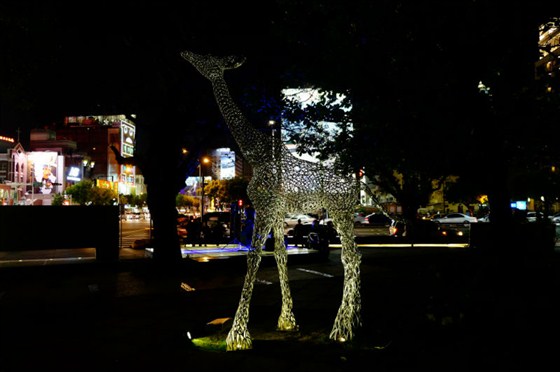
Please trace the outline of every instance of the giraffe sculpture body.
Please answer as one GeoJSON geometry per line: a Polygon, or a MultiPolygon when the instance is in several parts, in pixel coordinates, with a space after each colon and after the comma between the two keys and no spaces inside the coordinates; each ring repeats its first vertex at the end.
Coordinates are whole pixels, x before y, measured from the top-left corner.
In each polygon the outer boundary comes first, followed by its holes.
{"type": "Polygon", "coordinates": [[[299,329],[294,314],[287,272],[287,255],[284,239],[284,217],[287,212],[307,212],[326,207],[340,236],[342,248],[341,258],[344,268],[344,284],[341,303],[329,338],[342,343],[353,338],[355,328],[361,326],[360,268],[361,256],[354,241],[353,213],[360,186],[351,175],[339,175],[329,167],[299,159],[292,155],[279,139],[266,135],[250,125],[231,97],[223,75],[225,70],[239,67],[245,60],[231,56],[223,58],[184,51],[180,55],[191,63],[201,74],[210,80],[216,100],[223,116],[243,155],[253,168],[253,177],[249,183],[247,191],[255,210],[255,222],[251,245],[247,259],[247,271],[239,305],[226,341],[228,351],[252,349],[252,340],[248,330],[249,307],[256,276],[261,260],[262,248],[270,231],[274,237],[274,255],[277,265],[282,298],[282,306],[277,325],[278,330],[287,331],[299,329]]]}

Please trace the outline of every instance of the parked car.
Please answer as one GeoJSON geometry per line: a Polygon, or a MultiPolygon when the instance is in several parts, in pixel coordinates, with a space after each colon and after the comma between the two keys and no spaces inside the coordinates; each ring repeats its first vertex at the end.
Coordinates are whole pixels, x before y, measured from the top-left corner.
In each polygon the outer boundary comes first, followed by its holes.
{"type": "Polygon", "coordinates": [[[526,215],[526,218],[528,222],[536,222],[537,219],[542,219],[544,218],[544,214],[541,212],[532,211],[528,211],[526,215]]]}
{"type": "Polygon", "coordinates": [[[354,213],[354,224],[357,225],[365,225],[369,223],[366,217],[363,213],[354,213]]]}
{"type": "Polygon", "coordinates": [[[178,224],[177,227],[177,233],[180,239],[185,240],[187,239],[187,228],[182,225],[178,224]]]}
{"type": "Polygon", "coordinates": [[[231,235],[231,222],[232,216],[231,212],[209,212],[205,213],[203,218],[205,223],[213,230],[217,225],[221,225],[222,227],[223,238],[229,238],[231,235]]]}
{"type": "Polygon", "coordinates": [[[403,237],[406,231],[406,226],[405,222],[397,220],[392,220],[392,222],[390,226],[389,227],[389,236],[399,237],[403,237]]]}
{"type": "MultiPolygon", "coordinates": [[[[231,236],[231,220],[232,216],[231,212],[208,212],[203,215],[204,224],[210,229],[206,231],[213,233],[209,236],[202,236],[209,242],[214,243],[229,239],[231,236]]],[[[188,236],[188,228],[189,220],[193,217],[179,214],[177,218],[177,232],[179,237],[184,240],[199,239],[188,236]]],[[[199,229],[202,229],[201,220],[200,216],[193,219],[199,225],[199,229]]]]}
{"type": "MultiPolygon", "coordinates": [[[[340,243],[340,240],[336,231],[332,226],[328,225],[324,225],[318,224],[315,230],[312,224],[307,224],[303,225],[301,233],[301,240],[299,243],[308,248],[315,249],[319,249],[318,245],[322,247],[325,243],[328,248],[328,243],[340,243]],[[315,235],[311,234],[315,232],[315,235]]],[[[296,244],[294,241],[295,236],[295,232],[293,228],[292,228],[287,231],[286,238],[287,243],[291,243],[296,244]]]]}
{"type": "Polygon", "coordinates": [[[556,225],[560,225],[560,216],[556,216],[552,218],[551,221],[553,223],[556,225]]]}
{"type": "Polygon", "coordinates": [[[432,221],[438,223],[447,223],[464,224],[475,223],[479,221],[476,217],[467,215],[462,213],[449,213],[449,214],[439,217],[433,218],[432,221]]]}
{"type": "Polygon", "coordinates": [[[553,215],[549,216],[550,221],[555,224],[558,225],[560,225],[560,212],[553,215]]]}
{"type": "Polygon", "coordinates": [[[122,219],[128,221],[135,221],[143,219],[143,217],[141,213],[139,212],[134,212],[130,211],[132,212],[127,212],[124,214],[122,219]]]}
{"type": "Polygon", "coordinates": [[[392,218],[382,213],[373,213],[366,216],[366,220],[367,220],[369,225],[372,226],[384,226],[388,227],[392,225],[394,221],[392,218]]]}
{"type": "Polygon", "coordinates": [[[485,215],[477,218],[478,222],[490,222],[490,213],[489,213],[485,215]]]}
{"type": "Polygon", "coordinates": [[[297,223],[300,218],[302,223],[302,224],[307,225],[307,224],[311,224],[316,218],[310,215],[306,214],[288,214],[285,216],[284,223],[284,227],[287,228],[293,228],[297,223]]]}
{"type": "Polygon", "coordinates": [[[412,239],[416,242],[435,243],[448,243],[465,242],[468,238],[468,233],[464,226],[458,226],[451,224],[443,224],[432,221],[434,220],[418,219],[414,221],[409,221],[407,225],[402,221],[395,220],[394,224],[391,225],[390,230],[390,235],[396,237],[404,237],[408,239],[412,239]]]}
{"type": "Polygon", "coordinates": [[[231,221],[232,217],[232,213],[230,212],[205,212],[203,218],[205,222],[218,221],[225,224],[229,224],[231,221]]]}

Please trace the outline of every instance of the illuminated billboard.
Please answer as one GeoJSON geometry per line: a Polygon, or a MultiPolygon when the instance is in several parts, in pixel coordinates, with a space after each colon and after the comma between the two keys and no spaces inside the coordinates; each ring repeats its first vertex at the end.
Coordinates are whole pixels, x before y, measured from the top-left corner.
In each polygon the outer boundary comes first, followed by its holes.
{"type": "Polygon", "coordinates": [[[121,131],[121,155],[125,157],[130,157],[134,156],[135,131],[135,126],[132,124],[123,120],[120,125],[121,131]]]}
{"type": "Polygon", "coordinates": [[[82,177],[81,176],[81,168],[76,166],[71,166],[68,171],[66,179],[69,181],[81,181],[82,177]]]}
{"type": "Polygon", "coordinates": [[[45,194],[49,194],[52,193],[55,185],[60,184],[60,180],[62,179],[63,160],[63,156],[58,156],[57,152],[49,151],[44,151],[40,152],[30,152],[28,155],[28,169],[30,173],[30,178],[33,182],[34,192],[45,194]]]}
{"type": "Polygon", "coordinates": [[[219,160],[219,171],[218,178],[223,180],[224,179],[231,179],[235,177],[235,152],[230,150],[229,148],[220,148],[216,150],[219,160]]]}

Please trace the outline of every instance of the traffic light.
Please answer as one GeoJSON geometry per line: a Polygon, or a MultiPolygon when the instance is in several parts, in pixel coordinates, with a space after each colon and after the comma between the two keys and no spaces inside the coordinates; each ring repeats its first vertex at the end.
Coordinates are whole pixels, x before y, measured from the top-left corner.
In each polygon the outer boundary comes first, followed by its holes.
{"type": "Polygon", "coordinates": [[[244,206],[243,205],[243,200],[241,199],[239,199],[237,205],[240,207],[244,206]]]}

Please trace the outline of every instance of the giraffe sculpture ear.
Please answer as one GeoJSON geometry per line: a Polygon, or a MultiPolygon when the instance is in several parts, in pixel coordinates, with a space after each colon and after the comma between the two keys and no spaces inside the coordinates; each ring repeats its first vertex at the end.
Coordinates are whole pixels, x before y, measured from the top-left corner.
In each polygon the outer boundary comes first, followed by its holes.
{"type": "Polygon", "coordinates": [[[233,55],[225,58],[224,59],[224,69],[234,69],[239,67],[246,61],[246,57],[245,56],[237,55],[233,55]]]}
{"type": "Polygon", "coordinates": [[[194,58],[194,53],[191,52],[187,50],[183,51],[180,54],[183,58],[190,62],[192,62],[194,58]]]}

